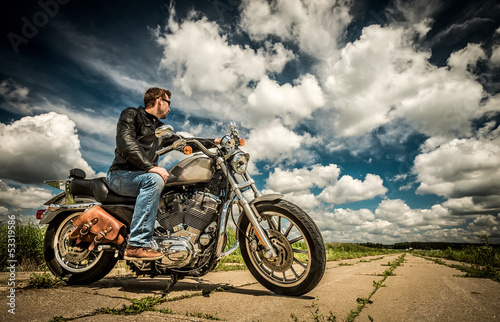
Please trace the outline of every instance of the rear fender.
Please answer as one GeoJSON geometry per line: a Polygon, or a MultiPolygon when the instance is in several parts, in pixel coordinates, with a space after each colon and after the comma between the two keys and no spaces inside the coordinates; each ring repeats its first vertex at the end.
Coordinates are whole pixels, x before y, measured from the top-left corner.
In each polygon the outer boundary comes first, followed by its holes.
{"type": "Polygon", "coordinates": [[[89,208],[95,205],[102,205],[99,203],[83,203],[79,204],[66,205],[50,204],[48,211],[44,215],[40,221],[40,224],[48,224],[57,217],[65,213],[69,213],[73,212],[84,211],[89,208]]]}

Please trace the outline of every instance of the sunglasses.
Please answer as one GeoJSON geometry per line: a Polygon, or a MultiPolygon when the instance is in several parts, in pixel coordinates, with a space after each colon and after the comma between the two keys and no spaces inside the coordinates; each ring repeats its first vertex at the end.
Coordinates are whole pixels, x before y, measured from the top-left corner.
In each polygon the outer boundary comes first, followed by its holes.
{"type": "Polygon", "coordinates": [[[160,97],[162,100],[166,102],[170,105],[170,103],[171,101],[166,99],[162,97],[160,97]]]}

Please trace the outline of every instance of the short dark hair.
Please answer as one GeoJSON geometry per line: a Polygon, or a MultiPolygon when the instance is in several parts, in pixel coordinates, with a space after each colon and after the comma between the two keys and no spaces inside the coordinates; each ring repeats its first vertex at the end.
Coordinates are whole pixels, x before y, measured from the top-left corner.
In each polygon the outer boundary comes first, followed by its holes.
{"type": "Polygon", "coordinates": [[[170,90],[156,87],[152,87],[148,89],[147,90],[144,95],[144,103],[145,107],[152,106],[155,104],[155,100],[159,97],[160,97],[166,94],[169,98],[170,100],[171,94],[170,90]]]}

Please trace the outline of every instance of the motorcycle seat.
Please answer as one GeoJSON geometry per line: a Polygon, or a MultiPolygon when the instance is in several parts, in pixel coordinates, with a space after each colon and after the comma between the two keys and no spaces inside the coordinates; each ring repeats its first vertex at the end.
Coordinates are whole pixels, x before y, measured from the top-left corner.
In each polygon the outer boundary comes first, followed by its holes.
{"type": "Polygon", "coordinates": [[[103,204],[129,204],[134,205],[137,197],[132,197],[122,196],[117,194],[110,190],[106,183],[106,179],[102,177],[94,179],[86,179],[79,177],[73,177],[71,181],[70,188],[70,192],[76,197],[90,197],[94,198],[99,202],[103,204]]]}

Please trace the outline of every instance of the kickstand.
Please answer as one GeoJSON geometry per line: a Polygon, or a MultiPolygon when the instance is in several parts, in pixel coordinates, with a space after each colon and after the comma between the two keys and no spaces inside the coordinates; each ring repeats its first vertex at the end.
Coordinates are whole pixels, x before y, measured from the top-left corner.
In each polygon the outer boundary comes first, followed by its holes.
{"type": "Polygon", "coordinates": [[[178,281],[178,280],[182,278],[180,278],[179,274],[175,273],[172,273],[170,276],[171,280],[169,284],[166,288],[165,290],[165,294],[168,294],[178,281]]]}

